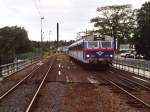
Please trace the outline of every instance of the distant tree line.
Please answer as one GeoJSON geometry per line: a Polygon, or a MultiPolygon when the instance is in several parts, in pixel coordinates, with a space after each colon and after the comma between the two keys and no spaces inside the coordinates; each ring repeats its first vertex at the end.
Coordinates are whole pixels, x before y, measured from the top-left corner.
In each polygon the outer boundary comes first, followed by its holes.
{"type": "MultiPolygon", "coordinates": [[[[6,27],[0,28],[0,65],[3,64],[13,62],[16,56],[18,55],[22,55],[23,53],[36,52],[40,52],[42,47],[44,51],[48,51],[50,49],[56,49],[57,42],[55,41],[50,41],[52,42],[46,41],[42,42],[42,45],[40,41],[33,41],[29,40],[28,36],[28,32],[26,31],[24,27],[12,26],[11,27],[7,26],[6,27]]],[[[66,41],[61,40],[60,42],[59,40],[59,46],[67,46],[74,42],[72,40],[68,42],[66,41]]]]}
{"type": "MultiPolygon", "coordinates": [[[[58,41],[52,41],[48,42],[50,41],[45,41],[41,43],[40,41],[31,41],[34,48],[37,49],[41,49],[42,45],[43,47],[43,48],[44,51],[48,51],[50,49],[56,50],[57,42],[58,41]]],[[[58,44],[60,48],[61,47],[64,46],[68,46],[72,44],[72,43],[76,41],[72,40],[68,41],[64,40],[60,40],[58,44]]]]}
{"type": "Polygon", "coordinates": [[[11,27],[7,26],[0,29],[0,64],[3,64],[13,61],[14,58],[16,54],[26,53],[27,52],[32,51],[33,47],[31,41],[29,40],[27,32],[23,27],[13,26],[11,27]]]}
{"type": "Polygon", "coordinates": [[[140,8],[137,12],[137,27],[135,31],[134,41],[135,43],[135,47],[138,53],[140,53],[144,55],[145,55],[145,59],[146,59],[150,60],[150,1],[142,5],[141,10],[140,8]]]}
{"type": "Polygon", "coordinates": [[[23,28],[15,26],[10,27],[6,26],[8,27],[1,28],[0,31],[0,54],[12,55],[15,54],[24,53],[32,50],[32,46],[31,42],[28,37],[27,31],[22,27],[23,28]]]}
{"type": "Polygon", "coordinates": [[[131,45],[135,45],[135,46],[137,53],[142,54],[144,55],[146,59],[150,59],[150,1],[145,3],[144,3],[140,9],[132,9],[132,7],[130,4],[124,5],[114,5],[110,6],[98,7],[97,10],[99,12],[99,16],[91,19],[91,22],[94,23],[94,27],[97,29],[93,32],[99,32],[102,36],[107,35],[112,36],[114,39],[115,43],[118,42],[117,47],[115,45],[115,48],[119,48],[115,51],[118,51],[119,49],[120,44],[124,43],[128,43],[131,45]]]}

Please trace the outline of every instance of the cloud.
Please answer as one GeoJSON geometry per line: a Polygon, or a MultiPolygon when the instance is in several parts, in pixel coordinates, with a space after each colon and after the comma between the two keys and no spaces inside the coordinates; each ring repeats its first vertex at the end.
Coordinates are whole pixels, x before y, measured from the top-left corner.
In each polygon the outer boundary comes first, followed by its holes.
{"type": "Polygon", "coordinates": [[[101,6],[119,4],[129,4],[129,3],[133,4],[133,8],[137,8],[141,7],[141,4],[149,0],[96,0],[25,0],[27,1],[19,0],[0,0],[0,13],[1,17],[0,26],[2,27],[8,25],[13,26],[11,25],[16,25],[25,27],[28,31],[29,35],[29,38],[33,40],[40,40],[40,27],[41,29],[40,22],[40,16],[43,16],[44,16],[43,24],[43,28],[45,40],[49,40],[49,33],[50,29],[52,31],[51,35],[51,39],[54,40],[56,39],[56,23],[59,22],[60,26],[60,39],[70,40],[71,39],[75,39],[76,35],[76,33],[80,31],[84,31],[87,29],[93,29],[92,24],[90,24],[90,19],[98,15],[97,11],[96,13],[96,8],[101,6]],[[40,11],[40,15],[39,14],[38,10],[40,11]]]}

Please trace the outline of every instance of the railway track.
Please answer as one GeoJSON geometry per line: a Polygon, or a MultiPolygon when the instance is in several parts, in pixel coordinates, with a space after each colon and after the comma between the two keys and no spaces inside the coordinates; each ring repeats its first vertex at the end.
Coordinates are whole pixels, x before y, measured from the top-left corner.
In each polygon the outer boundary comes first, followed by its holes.
{"type": "Polygon", "coordinates": [[[134,78],[130,79],[131,77],[124,76],[127,75],[116,71],[112,72],[113,71],[107,71],[110,73],[124,80],[134,84],[143,88],[150,92],[150,87],[147,85],[145,85],[137,81],[133,80],[132,79],[134,78]]]}
{"type": "Polygon", "coordinates": [[[35,69],[25,77],[16,84],[2,95],[0,97],[0,111],[6,112],[5,111],[9,112],[13,112],[28,111],[32,104],[34,100],[32,99],[35,99],[38,92],[42,86],[48,73],[51,69],[54,62],[53,60],[51,61],[49,61],[35,69]],[[20,106],[17,105],[21,104],[20,105],[20,106]],[[26,110],[24,109],[27,108],[26,110]]]}
{"type": "MultiPolygon", "coordinates": [[[[41,59],[39,59],[34,61],[30,64],[28,65],[27,65],[24,67],[14,72],[9,75],[5,76],[4,79],[6,79],[12,76],[13,75],[14,75],[19,72],[27,68],[28,68],[33,65],[41,61],[41,59]]],[[[21,67],[20,65],[18,68],[21,67]]]]}
{"type": "Polygon", "coordinates": [[[24,67],[18,71],[15,72],[5,77],[4,77],[2,81],[0,81],[0,96],[9,89],[11,88],[25,77],[41,65],[37,65],[41,62],[43,63],[46,61],[42,60],[44,61],[40,60],[38,60],[29,65],[24,67]]]}
{"type": "Polygon", "coordinates": [[[41,82],[39,86],[32,99],[27,108],[25,112],[29,112],[31,110],[32,106],[35,101],[36,98],[44,83],[46,79],[48,74],[51,70],[54,62],[52,62],[52,65],[51,63],[48,69],[48,70],[44,76],[44,77],[41,82]]]}
{"type": "Polygon", "coordinates": [[[112,72],[116,73],[116,72],[120,74],[122,76],[129,78],[131,78],[134,82],[136,82],[140,81],[139,84],[141,83],[143,85],[149,85],[150,88],[150,79],[147,78],[143,76],[134,74],[132,73],[120,70],[118,69],[112,68],[108,71],[112,72]],[[136,81],[134,81],[134,80],[135,80],[136,81]],[[144,82],[144,83],[143,84],[143,82],[144,82]]]}
{"type": "Polygon", "coordinates": [[[117,72],[112,73],[112,72],[109,71],[108,73],[107,71],[105,76],[102,76],[102,80],[103,79],[108,82],[116,88],[118,89],[129,97],[128,99],[129,101],[127,102],[131,105],[141,108],[145,107],[149,109],[150,109],[150,88],[147,86],[140,84],[140,83],[127,78],[128,77],[125,77],[117,72]]]}
{"type": "MultiPolygon", "coordinates": [[[[19,75],[21,74],[14,74],[20,71],[18,71],[16,72],[4,78],[2,84],[4,84],[0,86],[4,86],[0,88],[1,92],[0,90],[0,98],[1,100],[3,96],[4,98],[4,94],[9,93],[9,92],[11,89],[15,89],[19,83],[23,82],[23,80],[25,80],[27,78],[33,73],[41,67],[42,66],[38,66],[37,64],[43,62],[41,60],[39,61],[34,63],[28,66],[27,68],[33,65],[32,70],[27,70],[27,72],[23,74],[19,75]],[[16,79],[16,76],[19,76],[19,78],[17,77],[16,79]],[[34,65],[35,63],[37,65],[34,65]]],[[[23,68],[22,70],[26,68],[27,67],[23,68]]]]}

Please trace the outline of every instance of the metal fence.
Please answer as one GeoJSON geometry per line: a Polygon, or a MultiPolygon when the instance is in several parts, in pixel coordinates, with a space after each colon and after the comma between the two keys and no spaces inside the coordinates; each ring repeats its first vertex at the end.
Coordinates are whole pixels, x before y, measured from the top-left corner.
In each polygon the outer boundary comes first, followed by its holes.
{"type": "Polygon", "coordinates": [[[0,77],[4,76],[2,77],[4,77],[12,74],[17,71],[18,71],[31,64],[33,63],[31,62],[38,60],[39,58],[39,56],[35,56],[35,57],[30,58],[32,57],[25,59],[21,58],[20,60],[20,58],[15,60],[14,62],[2,65],[0,65],[0,77]]]}
{"type": "Polygon", "coordinates": [[[135,59],[125,58],[117,56],[116,56],[113,61],[113,66],[119,69],[120,69],[134,73],[139,75],[143,75],[142,76],[150,78],[150,61],[135,59]]]}

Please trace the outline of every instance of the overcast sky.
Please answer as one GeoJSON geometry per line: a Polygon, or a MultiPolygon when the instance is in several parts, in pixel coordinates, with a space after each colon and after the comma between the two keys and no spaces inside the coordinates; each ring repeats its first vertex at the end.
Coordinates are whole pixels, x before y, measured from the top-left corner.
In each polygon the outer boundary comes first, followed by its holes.
{"type": "Polygon", "coordinates": [[[150,0],[0,0],[0,27],[17,25],[23,27],[28,31],[28,35],[31,41],[32,40],[40,40],[40,17],[44,16],[43,25],[44,36],[44,40],[49,40],[49,38],[49,36],[52,41],[56,39],[56,23],[59,22],[60,26],[60,39],[63,40],[68,40],[75,39],[76,35],[77,32],[84,31],[87,29],[93,29],[93,25],[90,23],[90,19],[97,16],[99,14],[96,12],[96,8],[99,7],[108,5],[125,4],[132,4],[134,9],[135,8],[140,8],[142,4],[150,0]],[[48,35],[51,30],[50,36],[48,35]]]}

